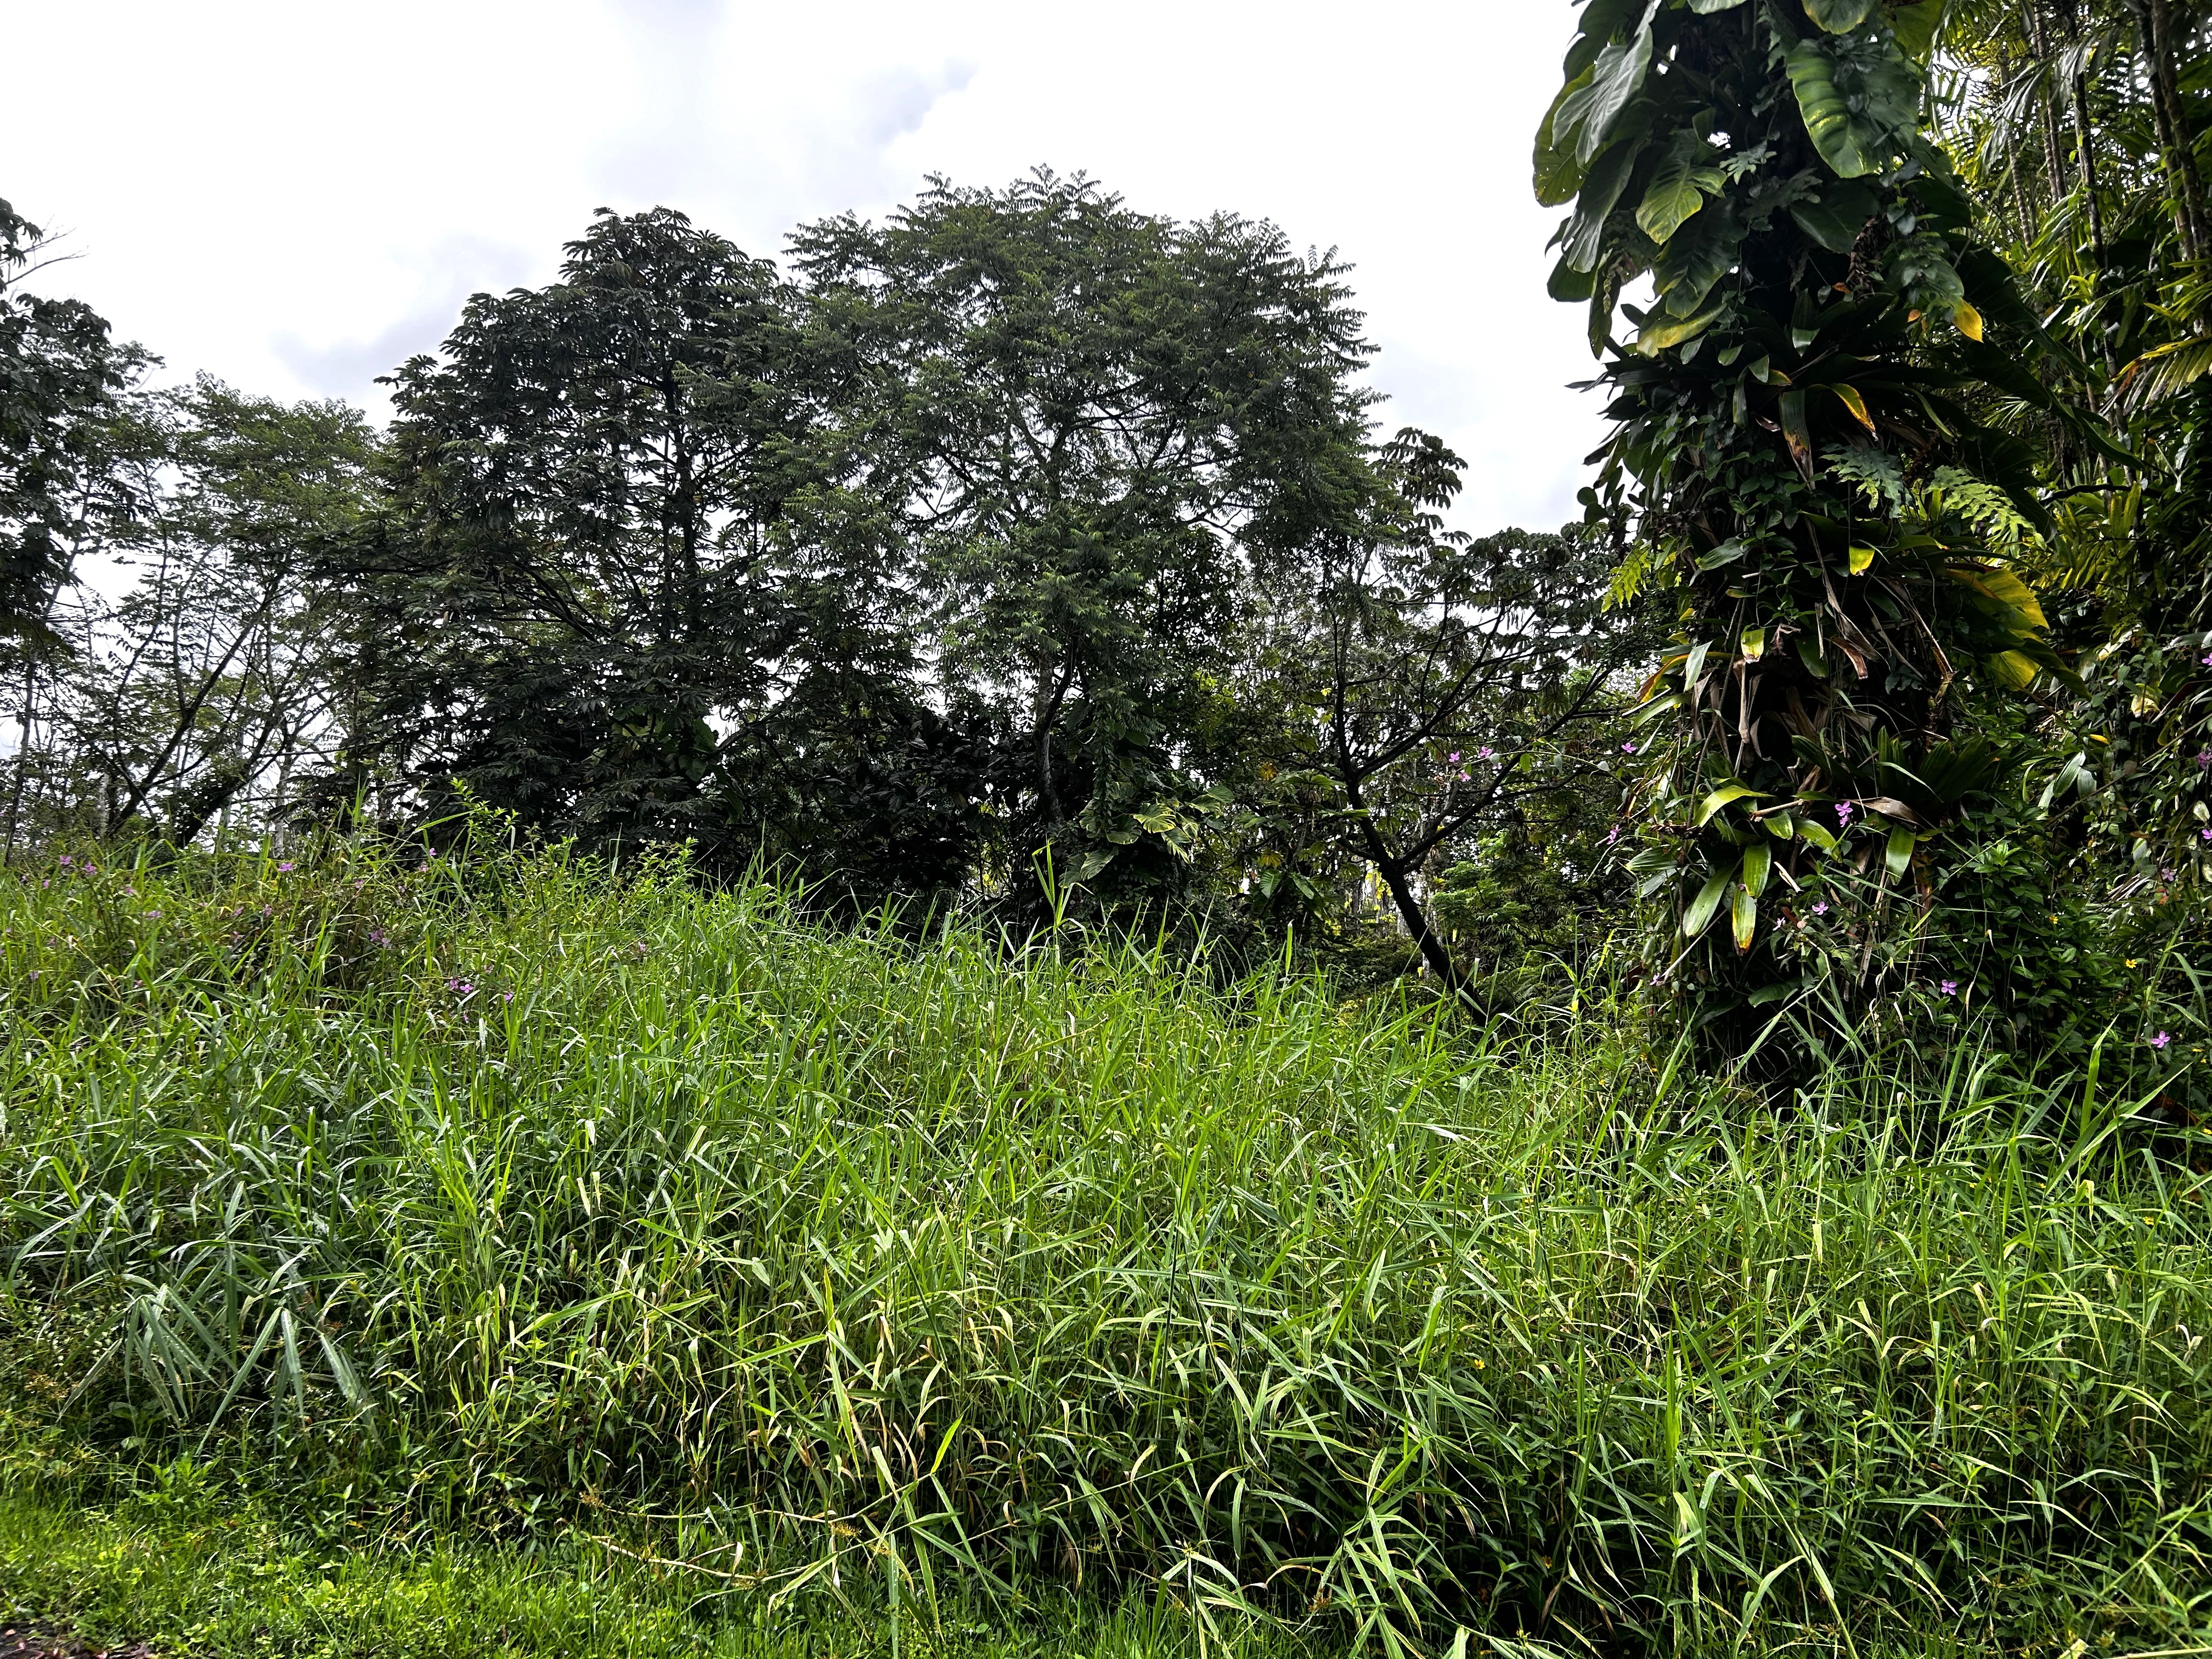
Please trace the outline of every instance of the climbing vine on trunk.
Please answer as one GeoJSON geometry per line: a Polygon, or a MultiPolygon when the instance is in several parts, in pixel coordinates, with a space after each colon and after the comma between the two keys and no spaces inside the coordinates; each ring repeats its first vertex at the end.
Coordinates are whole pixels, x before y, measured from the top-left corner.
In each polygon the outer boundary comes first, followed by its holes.
{"type": "Polygon", "coordinates": [[[1820,989],[1829,1007],[1854,1011],[1900,969],[1897,923],[1929,902],[1929,853],[2005,772],[2006,751],[1960,719],[1975,702],[2015,696],[2065,667],[2049,643],[2041,608],[2010,562],[2046,522],[2032,481],[2037,455],[1995,422],[2006,405],[2024,403],[2077,426],[2028,365],[2051,346],[1976,229],[1977,210],[1922,128],[1929,55],[1942,7],[1860,0],[1589,0],[1534,155],[1539,199],[1573,209],[1556,238],[1555,297],[1585,303],[1614,427],[1585,504],[1628,544],[1615,594],[1662,582],[1676,590],[1683,632],[1646,689],[1645,719],[1674,715],[1677,741],[1654,748],[1635,871],[1678,919],[1662,974],[1741,1043],[1771,1002],[1820,989]]]}

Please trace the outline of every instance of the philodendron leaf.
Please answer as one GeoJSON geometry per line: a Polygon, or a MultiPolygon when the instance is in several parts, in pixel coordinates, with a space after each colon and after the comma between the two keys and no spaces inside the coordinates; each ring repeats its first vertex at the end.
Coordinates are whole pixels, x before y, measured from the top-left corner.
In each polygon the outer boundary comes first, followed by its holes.
{"type": "Polygon", "coordinates": [[[1664,301],[1664,309],[1675,316],[1687,317],[1702,310],[1713,287],[1735,264],[1743,241],[1742,226],[1725,198],[1710,205],[1667,242],[1653,268],[1655,285],[1664,301]]]}
{"type": "Polygon", "coordinates": [[[1945,7],[1945,0],[1920,0],[1920,3],[1895,6],[1890,15],[1891,27],[1900,48],[1915,62],[1924,62],[1930,54],[1945,7]]]}
{"type": "Polygon", "coordinates": [[[1845,33],[1861,27],[1875,9],[1877,0],[1803,0],[1804,11],[1820,27],[1831,33],[1845,33]]]}
{"type": "Polygon", "coordinates": [[[1638,227],[1656,243],[1666,244],[1681,225],[1702,208],[1706,195],[1721,190],[1724,177],[1718,167],[1711,164],[1714,151],[1694,131],[1679,131],[1655,169],[1635,216],[1638,227]]]}
{"type": "Polygon", "coordinates": [[[1594,71],[1588,68],[1564,87],[1544,117],[1534,142],[1534,179],[1536,198],[1541,206],[1556,207],[1571,201],[1582,186],[1585,167],[1575,159],[1571,147],[1562,147],[1555,138],[1555,125],[1562,105],[1587,88],[1594,71]]]}
{"type": "Polygon", "coordinates": [[[1734,890],[1732,900],[1732,932],[1736,950],[1740,954],[1748,951],[1755,936],[1758,906],[1758,900],[1746,887],[1739,886],[1734,890]]]}
{"type": "Polygon", "coordinates": [[[1591,69],[1589,82],[1561,100],[1553,122],[1553,144],[1563,147],[1571,140],[1576,163],[1587,167],[1605,142],[1622,111],[1643,85],[1651,62],[1654,43],[1649,15],[1628,41],[1609,43],[1601,50],[1591,69]]]}
{"type": "Polygon", "coordinates": [[[1733,871],[1715,873],[1706,883],[1686,910],[1681,928],[1686,936],[1693,939],[1700,935],[1710,924],[1729,888],[1733,871]]]}
{"type": "Polygon", "coordinates": [[[1880,158],[1870,152],[1883,136],[1869,124],[1853,116],[1846,94],[1837,81],[1837,63],[1816,40],[1807,40],[1792,47],[1785,58],[1794,92],[1808,134],[1821,159],[1839,176],[1849,179],[1877,172],[1880,158]]]}
{"type": "Polygon", "coordinates": [[[1604,222],[1622,195],[1642,145],[1626,141],[1607,150],[1589,170],[1577,198],[1576,210],[1566,232],[1563,250],[1566,264],[1576,271],[1592,271],[1597,264],[1604,222]]]}

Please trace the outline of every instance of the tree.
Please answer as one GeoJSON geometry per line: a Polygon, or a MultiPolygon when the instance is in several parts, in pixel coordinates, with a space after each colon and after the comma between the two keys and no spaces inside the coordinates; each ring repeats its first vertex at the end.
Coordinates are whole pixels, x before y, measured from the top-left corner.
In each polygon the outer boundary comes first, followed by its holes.
{"type": "Polygon", "coordinates": [[[1206,805],[1182,758],[1206,675],[1226,666],[1255,568],[1287,556],[1361,489],[1364,397],[1350,382],[1368,352],[1334,262],[1294,256],[1276,228],[1224,216],[1186,226],[1139,214],[1091,182],[1041,173],[1004,191],[957,189],[941,180],[880,227],[843,216],[803,228],[792,245],[846,381],[838,427],[865,460],[846,489],[850,517],[881,525],[910,553],[915,598],[927,609],[943,696],[981,720],[996,754],[990,805],[1017,875],[1049,851],[1059,874],[1137,894],[1173,888],[1206,805]]]}
{"type": "Polygon", "coordinates": [[[1842,948],[1812,916],[1815,887],[1865,880],[1857,904],[1879,917],[1899,883],[1931,899],[1930,847],[2004,772],[2004,752],[1972,730],[1972,709],[2063,672],[2039,603],[2010,561],[2048,516],[2035,491],[2033,447],[1985,417],[2007,404],[2028,405],[2088,443],[2095,431],[2025,367],[2050,347],[1999,258],[1978,239],[1978,212],[1920,125],[1938,5],[1875,0],[1589,0],[1535,153],[1539,199],[1575,208],[1559,231],[1554,295],[1587,303],[1615,428],[1587,502],[1634,544],[1618,578],[1622,592],[1657,580],[1678,597],[1685,631],[1649,690],[1652,712],[1678,711],[1680,744],[1648,783],[1644,849],[1634,864],[1649,893],[1670,892],[1689,946],[1664,971],[1694,992],[1723,1044],[1747,1046],[1759,1000],[1816,983],[1846,1010],[1899,981],[1905,957],[1842,948]],[[1648,310],[1622,303],[1628,284],[1648,275],[1656,295],[1648,310]],[[1637,327],[1628,345],[1610,343],[1616,314],[1637,327]]]}
{"type": "Polygon", "coordinates": [[[370,694],[348,744],[356,775],[386,758],[438,800],[451,780],[532,824],[597,843],[720,837],[711,785],[724,734],[769,700],[782,635],[773,540],[810,414],[798,377],[794,300],[771,268],[666,208],[626,217],[605,211],[568,254],[555,285],[472,299],[440,356],[415,358],[395,374],[389,509],[347,549],[337,572],[356,592],[352,672],[370,694]]]}
{"type": "Polygon", "coordinates": [[[2057,501],[2055,532],[2030,561],[2040,579],[2065,597],[2059,626],[2083,655],[2089,693],[2073,713],[2083,740],[2068,776],[2084,791],[2090,862],[2131,891],[2162,896],[2179,884],[2212,885],[2201,813],[2212,805],[2212,301],[2203,176],[2212,137],[2212,18],[2176,0],[2032,0],[2013,6],[1961,6],[1948,21],[1944,43],[1969,94],[1947,110],[1944,137],[1966,176],[1987,198],[2012,204],[2008,252],[2039,312],[2076,359],[2070,378],[2122,437],[2119,447],[2055,445],[2041,481],[2057,501]]]}
{"type": "Polygon", "coordinates": [[[1433,915],[1438,875],[1455,854],[1463,861],[1477,834],[1502,830],[1528,803],[1577,790],[1613,791],[1612,760],[1579,734],[1619,705],[1615,672],[1651,643],[1631,611],[1604,610],[1607,574],[1598,538],[1507,532],[1478,539],[1443,530],[1441,514],[1461,489],[1460,461],[1434,437],[1407,429],[1380,453],[1375,475],[1382,489],[1362,524],[1321,537],[1270,586],[1256,666],[1284,714],[1273,740],[1258,743],[1238,781],[1283,843],[1268,850],[1284,874],[1263,873],[1262,884],[1297,878],[1318,854],[1347,855],[1374,872],[1428,970],[1446,989],[1466,994],[1470,982],[1433,915]]]}
{"type": "Polygon", "coordinates": [[[237,804],[261,794],[261,817],[282,819],[296,775],[330,759],[341,680],[331,660],[332,599],[309,579],[318,552],[345,538],[370,507],[374,437],[358,412],[337,403],[293,405],[245,396],[204,378],[191,388],[143,400],[138,515],[110,535],[104,549],[136,578],[115,599],[89,593],[71,625],[71,651],[55,665],[48,719],[57,772],[77,774],[93,828],[108,835],[136,823],[183,845],[237,804]]]}

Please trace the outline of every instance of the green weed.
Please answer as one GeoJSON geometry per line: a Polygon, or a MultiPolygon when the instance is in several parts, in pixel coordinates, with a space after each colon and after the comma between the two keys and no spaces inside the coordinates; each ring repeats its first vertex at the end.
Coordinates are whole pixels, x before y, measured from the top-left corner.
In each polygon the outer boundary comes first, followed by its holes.
{"type": "Polygon", "coordinates": [[[652,1559],[722,1601],[768,1610],[830,1601],[942,1630],[955,1607],[1180,1605],[1212,1637],[1260,1612],[1313,1640],[1413,1653],[1529,1641],[1561,1652],[2045,1651],[2081,1640],[2187,1647],[2212,1621],[2212,1215],[2154,1105],[1961,1042],[1918,1070],[1838,1071],[1784,1109],[1685,1073],[1600,1008],[1474,1031],[1435,1005],[1346,1006],[1322,982],[1260,974],[1225,988],[1132,945],[818,930],[767,886],[703,894],[669,865],[612,878],[548,854],[398,864],[344,847],[295,871],[251,858],[37,873],[1,890],[0,1217],[14,1490],[107,1504],[183,1453],[227,1471],[313,1535],[652,1559]]]}

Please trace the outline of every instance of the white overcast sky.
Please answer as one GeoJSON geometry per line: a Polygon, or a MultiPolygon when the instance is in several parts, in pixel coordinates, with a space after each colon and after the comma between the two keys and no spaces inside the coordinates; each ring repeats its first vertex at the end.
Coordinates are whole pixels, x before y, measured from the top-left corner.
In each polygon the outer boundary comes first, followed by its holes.
{"type": "Polygon", "coordinates": [[[1463,524],[1553,527],[1567,518],[1600,428],[1594,400],[1565,389],[1592,369],[1577,308],[1546,298],[1544,246],[1555,221],[1528,194],[1530,137],[1553,89],[1573,14],[1566,0],[1370,0],[1364,6],[1143,0],[1089,5],[927,0],[803,6],[754,0],[0,0],[0,193],[33,221],[65,230],[76,258],[40,279],[46,290],[76,293],[166,360],[165,379],[205,372],[258,392],[344,398],[383,413],[374,377],[442,338],[470,292],[546,282],[594,209],[675,205],[756,253],[776,257],[793,224],[847,209],[880,217],[936,172],[963,184],[1003,185],[1036,165],[1093,175],[1140,210],[1185,218],[1221,209],[1276,221],[1300,246],[1338,249],[1367,315],[1383,422],[1438,430],[1469,462],[1463,524]]]}

